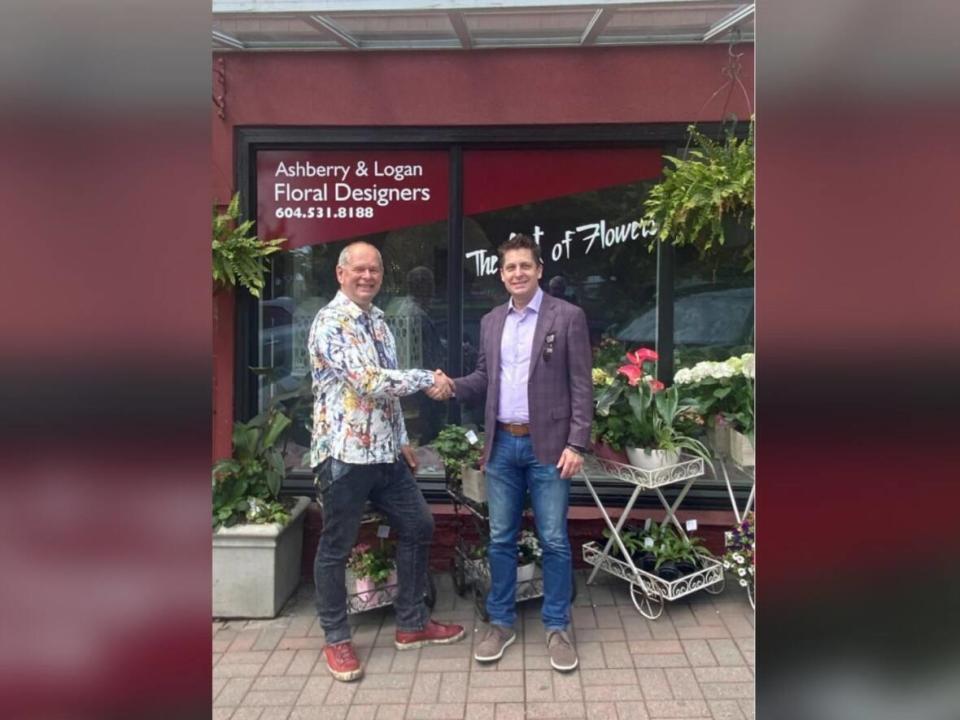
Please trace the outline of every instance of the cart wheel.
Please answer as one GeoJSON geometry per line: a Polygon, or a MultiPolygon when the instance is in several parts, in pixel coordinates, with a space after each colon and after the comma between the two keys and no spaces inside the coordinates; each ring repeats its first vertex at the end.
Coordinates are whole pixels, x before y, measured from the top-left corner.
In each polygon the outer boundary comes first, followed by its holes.
{"type": "Polygon", "coordinates": [[[435,581],[432,574],[428,568],[427,575],[426,590],[424,600],[426,606],[432,610],[435,606],[437,595],[437,590],[435,581]]]}
{"type": "Polygon", "coordinates": [[[664,602],[662,597],[655,595],[648,595],[639,587],[631,583],[631,598],[635,606],[642,616],[650,620],[656,620],[662,614],[664,602]]]}
{"type": "Polygon", "coordinates": [[[467,587],[465,568],[462,560],[458,553],[451,560],[451,570],[450,570],[455,591],[459,597],[464,597],[467,587]]]}
{"type": "Polygon", "coordinates": [[[721,578],[720,582],[708,586],[704,589],[709,593],[715,595],[719,595],[724,591],[726,583],[726,577],[724,574],[721,578]]]}
{"type": "Polygon", "coordinates": [[[473,589],[474,597],[474,604],[476,612],[484,623],[489,622],[489,616],[486,609],[486,599],[488,591],[486,584],[478,580],[474,585],[473,589]]]}

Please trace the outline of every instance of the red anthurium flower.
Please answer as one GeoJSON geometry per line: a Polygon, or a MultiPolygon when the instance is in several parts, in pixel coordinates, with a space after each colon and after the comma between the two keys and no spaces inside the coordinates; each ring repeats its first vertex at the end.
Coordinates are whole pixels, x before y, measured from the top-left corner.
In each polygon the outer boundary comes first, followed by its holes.
{"type": "Polygon", "coordinates": [[[618,368],[618,373],[622,374],[628,378],[629,384],[631,386],[636,386],[644,374],[640,366],[627,364],[618,368]]]}
{"type": "Polygon", "coordinates": [[[661,381],[654,379],[650,383],[651,390],[655,393],[664,390],[665,386],[661,381]]]}
{"type": "Polygon", "coordinates": [[[646,361],[658,361],[658,355],[654,350],[647,348],[640,348],[631,353],[627,353],[627,359],[635,365],[640,366],[646,361]]]}

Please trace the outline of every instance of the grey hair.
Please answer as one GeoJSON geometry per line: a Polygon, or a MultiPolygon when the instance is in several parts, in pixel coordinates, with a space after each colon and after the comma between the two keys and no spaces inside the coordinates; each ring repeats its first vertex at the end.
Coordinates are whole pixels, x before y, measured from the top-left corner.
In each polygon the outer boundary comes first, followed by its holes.
{"type": "Polygon", "coordinates": [[[362,241],[358,241],[349,244],[342,249],[338,259],[338,266],[343,267],[348,267],[350,263],[350,253],[351,249],[359,245],[365,245],[371,247],[376,251],[381,268],[383,267],[382,255],[378,249],[368,243],[362,241]]]}

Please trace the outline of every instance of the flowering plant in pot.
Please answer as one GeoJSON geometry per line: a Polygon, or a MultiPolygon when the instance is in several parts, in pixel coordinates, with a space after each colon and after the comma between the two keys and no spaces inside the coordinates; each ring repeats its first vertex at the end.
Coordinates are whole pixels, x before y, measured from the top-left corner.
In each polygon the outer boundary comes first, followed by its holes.
{"type": "Polygon", "coordinates": [[[723,567],[737,575],[738,583],[747,590],[752,605],[753,603],[755,580],[755,552],[756,548],[755,533],[755,515],[752,511],[745,516],[742,522],[725,533],[725,552],[722,559],[723,567]]]}
{"type": "Polygon", "coordinates": [[[396,584],[396,572],[392,545],[384,543],[376,547],[363,543],[359,543],[353,547],[347,561],[347,566],[354,578],[357,593],[363,601],[369,600],[377,588],[386,585],[396,584]]]}
{"type": "MultiPolygon", "coordinates": [[[[593,418],[591,432],[592,449],[597,456],[625,464],[629,462],[624,449],[633,413],[628,404],[614,402],[608,406],[605,413],[595,413],[593,418]]],[[[599,403],[615,380],[613,374],[601,368],[593,368],[592,372],[594,399],[595,404],[599,403]]]]}
{"type": "Polygon", "coordinates": [[[677,386],[666,388],[645,365],[655,363],[658,358],[656,351],[646,348],[640,348],[626,355],[626,363],[619,367],[613,381],[600,392],[596,401],[597,416],[608,417],[613,413],[624,412],[625,422],[623,441],[631,464],[650,470],[678,462],[680,451],[685,451],[709,461],[710,453],[702,443],[678,427],[679,416],[688,409],[681,406],[677,386]]]}
{"type": "Polygon", "coordinates": [[[525,581],[533,578],[535,566],[541,563],[542,555],[542,550],[536,535],[533,531],[525,529],[521,531],[518,543],[518,581],[525,581]]]}
{"type": "Polygon", "coordinates": [[[715,438],[713,442],[718,451],[736,455],[735,459],[743,465],[753,464],[752,451],[755,428],[754,405],[755,357],[754,353],[745,353],[739,356],[733,356],[723,361],[702,361],[690,368],[679,369],[675,375],[674,384],[684,388],[684,393],[690,396],[699,413],[707,417],[715,438]],[[744,436],[734,448],[725,434],[727,428],[744,436]]]}

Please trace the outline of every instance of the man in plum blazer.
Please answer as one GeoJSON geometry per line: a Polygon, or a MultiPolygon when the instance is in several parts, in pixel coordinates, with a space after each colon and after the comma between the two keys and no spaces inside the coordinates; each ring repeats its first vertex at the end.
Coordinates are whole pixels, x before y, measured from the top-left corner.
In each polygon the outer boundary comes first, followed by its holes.
{"type": "Polygon", "coordinates": [[[490,520],[489,558],[492,584],[486,603],[491,622],[474,656],[479,663],[497,661],[515,640],[517,544],[525,495],[529,492],[542,552],[544,591],[542,616],[552,668],[562,671],[574,670],[579,660],[568,632],[572,584],[572,561],[567,529],[570,478],[580,471],[591,428],[593,406],[591,370],[592,359],[587,322],[583,309],[543,292],[538,284],[543,268],[538,244],[526,235],[514,235],[499,248],[501,278],[511,299],[482,317],[479,354],[475,371],[452,381],[454,389],[440,383],[428,393],[435,398],[444,398],[444,387],[463,403],[486,396],[484,457],[490,520]]]}

